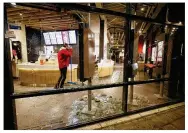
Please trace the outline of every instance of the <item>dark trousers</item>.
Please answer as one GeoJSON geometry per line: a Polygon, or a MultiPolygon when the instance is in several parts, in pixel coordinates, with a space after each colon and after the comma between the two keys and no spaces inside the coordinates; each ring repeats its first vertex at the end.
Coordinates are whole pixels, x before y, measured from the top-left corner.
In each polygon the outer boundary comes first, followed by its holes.
{"type": "Polygon", "coordinates": [[[63,88],[64,83],[66,79],[67,69],[67,67],[63,68],[61,68],[60,71],[61,76],[60,76],[58,81],[55,87],[56,88],[63,88]]]}

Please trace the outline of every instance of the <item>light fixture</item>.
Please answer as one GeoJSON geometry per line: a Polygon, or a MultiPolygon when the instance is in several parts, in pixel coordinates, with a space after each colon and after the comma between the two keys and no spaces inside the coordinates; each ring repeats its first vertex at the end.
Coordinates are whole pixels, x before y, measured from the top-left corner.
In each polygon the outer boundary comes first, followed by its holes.
{"type": "Polygon", "coordinates": [[[141,11],[144,11],[144,8],[141,8],[141,11]]]}
{"type": "Polygon", "coordinates": [[[11,5],[16,6],[16,3],[11,3],[11,5]]]}
{"type": "Polygon", "coordinates": [[[143,33],[141,32],[143,31],[139,30],[139,34],[143,33]]]}
{"type": "Polygon", "coordinates": [[[166,28],[168,28],[167,24],[165,27],[166,28]]]}
{"type": "Polygon", "coordinates": [[[22,16],[22,13],[18,14],[21,16],[22,16]]]}
{"type": "Polygon", "coordinates": [[[177,29],[175,28],[174,26],[173,30],[177,29]]]}
{"type": "Polygon", "coordinates": [[[179,24],[182,25],[182,22],[180,20],[179,24]]]}

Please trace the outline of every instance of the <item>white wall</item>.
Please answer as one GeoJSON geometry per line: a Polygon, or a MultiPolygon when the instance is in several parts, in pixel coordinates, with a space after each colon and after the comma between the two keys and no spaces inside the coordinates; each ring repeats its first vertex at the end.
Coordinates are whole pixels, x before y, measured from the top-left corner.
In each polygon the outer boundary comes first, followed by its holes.
{"type": "MultiPolygon", "coordinates": [[[[12,38],[11,37],[10,42],[11,54],[12,52],[12,45],[11,41],[20,41],[21,42],[21,46],[22,58],[22,62],[28,62],[27,53],[27,48],[26,35],[25,26],[23,23],[21,26],[21,30],[8,29],[11,31],[14,31],[14,33],[16,36],[16,38],[12,38]]],[[[12,54],[11,55],[12,57],[12,54]]]]}
{"type": "MultiPolygon", "coordinates": [[[[100,39],[100,20],[99,15],[95,14],[92,14],[91,12],[91,19],[90,23],[91,21],[90,28],[93,33],[94,31],[95,37],[95,52],[98,58],[99,55],[99,51],[100,39]]],[[[108,44],[107,35],[107,21],[105,18],[104,25],[104,59],[108,58],[107,57],[107,42],[108,44]]]]}

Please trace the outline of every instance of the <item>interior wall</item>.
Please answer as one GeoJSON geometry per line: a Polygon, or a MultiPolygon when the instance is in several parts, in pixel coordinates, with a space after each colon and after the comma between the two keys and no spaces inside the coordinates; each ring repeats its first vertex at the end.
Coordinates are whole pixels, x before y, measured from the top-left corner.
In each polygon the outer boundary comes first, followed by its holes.
{"type": "Polygon", "coordinates": [[[26,31],[25,26],[24,24],[19,25],[21,26],[21,30],[15,29],[9,29],[9,31],[14,31],[14,33],[16,37],[17,38],[11,38],[10,41],[10,48],[12,54],[12,41],[20,41],[21,43],[21,50],[22,58],[22,62],[28,62],[27,49],[26,35],[26,31]]]}
{"type": "MultiPolygon", "coordinates": [[[[91,12],[91,16],[90,27],[91,31],[95,34],[95,51],[96,57],[99,57],[99,45],[100,39],[99,41],[100,37],[100,15],[96,14],[92,14],[91,12]]],[[[107,36],[107,21],[105,17],[104,24],[104,59],[108,58],[107,57],[107,45],[108,41],[107,36]]]]}
{"type": "Polygon", "coordinates": [[[91,18],[90,23],[90,27],[91,31],[95,34],[95,40],[94,38],[95,42],[95,53],[96,57],[99,57],[99,41],[100,35],[99,37],[100,33],[100,20],[99,15],[95,14],[92,14],[91,12],[90,20],[91,18]]]}

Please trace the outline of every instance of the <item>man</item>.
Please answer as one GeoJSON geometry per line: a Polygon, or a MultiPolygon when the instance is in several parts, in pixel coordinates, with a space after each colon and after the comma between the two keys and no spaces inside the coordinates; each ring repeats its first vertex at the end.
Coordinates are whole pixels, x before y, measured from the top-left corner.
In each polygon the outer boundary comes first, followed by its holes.
{"type": "Polygon", "coordinates": [[[65,43],[63,46],[64,47],[61,47],[58,53],[58,62],[61,75],[59,78],[58,82],[55,86],[54,88],[56,89],[61,88],[63,88],[64,83],[66,79],[67,69],[68,65],[69,67],[70,58],[72,55],[72,49],[69,45],[65,43]]]}

